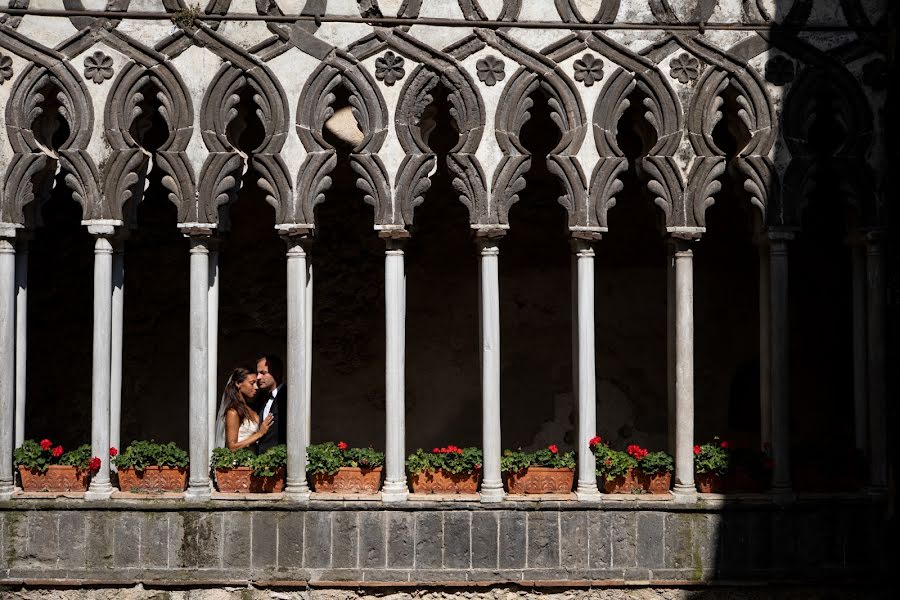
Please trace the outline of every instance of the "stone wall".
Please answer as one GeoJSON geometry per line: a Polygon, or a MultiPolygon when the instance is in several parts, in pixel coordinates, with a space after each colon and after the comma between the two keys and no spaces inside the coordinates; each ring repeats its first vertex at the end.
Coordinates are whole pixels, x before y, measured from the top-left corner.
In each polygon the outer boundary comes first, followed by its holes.
{"type": "Polygon", "coordinates": [[[183,584],[191,587],[265,585],[295,586],[466,585],[508,584],[549,586],[706,584],[716,582],[789,580],[794,582],[880,580],[886,546],[880,505],[864,498],[836,500],[806,499],[784,508],[766,501],[702,502],[695,506],[643,501],[605,502],[602,508],[575,502],[509,502],[491,508],[471,503],[412,502],[399,508],[367,502],[312,501],[303,511],[282,503],[262,501],[218,501],[193,505],[184,501],[122,500],[85,505],[76,501],[19,501],[0,506],[0,584],[46,586],[65,580],[67,585],[183,584]]]}

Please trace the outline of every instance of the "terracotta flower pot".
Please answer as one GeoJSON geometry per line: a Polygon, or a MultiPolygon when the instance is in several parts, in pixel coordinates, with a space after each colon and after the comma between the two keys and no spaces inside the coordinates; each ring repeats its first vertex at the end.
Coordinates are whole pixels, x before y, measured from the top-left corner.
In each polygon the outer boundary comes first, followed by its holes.
{"type": "Polygon", "coordinates": [[[285,467],[280,467],[275,470],[274,476],[251,476],[250,487],[250,492],[257,493],[275,493],[282,492],[284,488],[286,476],[286,471],[285,467]]]}
{"type": "Polygon", "coordinates": [[[697,473],[695,476],[695,480],[699,493],[719,493],[724,491],[724,482],[722,477],[715,473],[697,473]]]}
{"type": "Polygon", "coordinates": [[[118,470],[119,490],[126,492],[183,492],[187,483],[188,470],[184,467],[148,466],[142,472],[132,468],[122,468],[118,470]]]}
{"type": "Polygon", "coordinates": [[[630,468],[625,474],[611,479],[604,478],[603,482],[604,492],[608,494],[632,494],[637,489],[642,489],[641,483],[636,480],[634,470],[630,468]]]}
{"type": "Polygon", "coordinates": [[[73,466],[61,465],[48,465],[46,472],[42,473],[35,469],[28,469],[19,464],[19,470],[23,491],[28,492],[41,492],[45,491],[56,492],[68,492],[72,491],[81,492],[86,491],[90,477],[90,472],[73,466]]]}
{"type": "Polygon", "coordinates": [[[571,493],[574,480],[574,470],[567,468],[529,467],[517,472],[506,472],[505,476],[508,493],[514,494],[571,493]]]}
{"type": "Polygon", "coordinates": [[[380,489],[383,467],[377,467],[370,469],[363,469],[355,467],[340,467],[336,473],[332,475],[316,473],[311,476],[315,492],[343,493],[355,493],[374,494],[380,489]]]}
{"type": "Polygon", "coordinates": [[[672,472],[668,471],[664,471],[646,474],[642,470],[638,469],[634,472],[634,477],[644,491],[653,494],[664,494],[668,493],[671,485],[672,472]]]}
{"type": "Polygon", "coordinates": [[[223,469],[216,468],[215,473],[215,477],[216,485],[219,491],[225,493],[249,493],[251,490],[251,477],[253,469],[250,467],[233,467],[235,468],[223,469]]]}
{"type": "Polygon", "coordinates": [[[410,481],[414,493],[449,494],[472,494],[476,493],[480,477],[480,470],[453,474],[447,472],[442,469],[435,471],[427,471],[417,474],[410,474],[410,481]]]}

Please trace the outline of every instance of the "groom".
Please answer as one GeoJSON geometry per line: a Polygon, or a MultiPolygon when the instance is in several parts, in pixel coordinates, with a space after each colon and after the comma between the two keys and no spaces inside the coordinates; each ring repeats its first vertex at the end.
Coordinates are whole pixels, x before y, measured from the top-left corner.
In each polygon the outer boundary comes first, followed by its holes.
{"type": "Polygon", "coordinates": [[[261,454],[272,447],[286,442],[287,408],[287,388],[283,381],[283,363],[277,355],[267,353],[258,358],[257,363],[258,410],[261,420],[265,419],[269,414],[273,415],[273,422],[267,433],[258,441],[257,452],[261,454]]]}

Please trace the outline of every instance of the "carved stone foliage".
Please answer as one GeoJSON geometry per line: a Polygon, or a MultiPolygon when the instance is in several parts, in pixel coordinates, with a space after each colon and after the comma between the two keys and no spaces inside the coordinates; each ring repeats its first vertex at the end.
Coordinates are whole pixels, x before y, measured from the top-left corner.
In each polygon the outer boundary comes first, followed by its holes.
{"type": "Polygon", "coordinates": [[[0,55],[0,85],[2,85],[13,76],[13,72],[12,61],[11,57],[4,55],[0,55]]]}
{"type": "Polygon", "coordinates": [[[351,111],[364,137],[350,154],[351,167],[358,176],[357,187],[364,191],[364,200],[375,208],[375,224],[390,222],[392,214],[388,174],[378,154],[387,134],[387,108],[373,78],[350,55],[341,55],[321,65],[311,76],[300,97],[296,119],[298,135],[308,153],[301,168],[297,183],[292,222],[315,226],[315,207],[325,199],[325,192],[332,187],[331,174],[337,164],[337,151],[323,137],[324,124],[333,116],[337,88],[342,85],[348,93],[351,111]]]}
{"type": "Polygon", "coordinates": [[[194,176],[186,152],[193,130],[193,109],[190,95],[178,74],[167,63],[159,63],[150,68],[131,61],[122,69],[109,94],[105,111],[107,138],[113,152],[104,169],[104,194],[110,204],[113,216],[118,219],[131,218],[143,196],[145,181],[151,162],[164,173],[161,181],[170,201],[177,207],[179,222],[197,222],[194,176]],[[132,209],[129,214],[123,214],[127,204],[132,209]]]}
{"type": "Polygon", "coordinates": [[[456,123],[460,139],[447,156],[447,166],[453,175],[452,184],[461,202],[468,208],[471,224],[489,224],[497,223],[487,204],[487,190],[486,179],[474,151],[479,145],[484,125],[484,113],[482,103],[472,81],[455,64],[450,69],[439,72],[423,66],[417,69],[403,90],[395,121],[395,126],[400,143],[407,155],[400,167],[395,187],[404,225],[412,224],[414,209],[423,202],[425,193],[430,187],[430,176],[436,166],[437,158],[429,145],[430,129],[424,114],[434,100],[433,94],[437,86],[443,86],[451,106],[450,116],[456,123]]]}
{"type": "Polygon", "coordinates": [[[270,72],[260,67],[245,69],[226,63],[220,70],[207,91],[200,113],[200,123],[203,139],[210,153],[200,174],[198,222],[219,223],[219,208],[236,199],[244,171],[251,168],[258,177],[257,183],[264,192],[266,200],[275,210],[277,224],[290,221],[292,190],[288,172],[280,153],[285,141],[288,121],[284,91],[270,72]]]}
{"type": "Polygon", "coordinates": [[[520,199],[518,194],[525,186],[524,176],[531,166],[532,157],[520,140],[522,128],[530,118],[534,103],[531,94],[542,93],[546,95],[551,118],[560,130],[560,141],[546,157],[548,170],[561,179],[565,192],[557,201],[568,211],[570,227],[579,227],[587,222],[587,179],[576,157],[585,135],[585,120],[584,109],[573,82],[563,74],[556,64],[514,45],[510,50],[521,53],[522,62],[532,68],[520,68],[511,78],[499,103],[495,119],[498,142],[504,155],[496,169],[491,187],[498,223],[507,225],[509,208],[520,199]]]}
{"type": "Polygon", "coordinates": [[[721,190],[720,177],[728,171],[750,194],[752,204],[760,211],[762,222],[766,221],[769,202],[776,199],[777,176],[768,156],[775,138],[772,103],[762,83],[762,78],[750,67],[738,69],[723,60],[718,67],[708,69],[698,81],[698,90],[692,100],[689,113],[688,126],[691,143],[697,155],[689,177],[688,201],[690,206],[688,226],[705,227],[705,210],[714,203],[714,195],[721,190]],[[725,149],[719,147],[714,136],[714,128],[724,119],[731,119],[736,127],[742,128],[747,139],[733,139],[737,146],[728,157],[725,149]]]}
{"type": "Polygon", "coordinates": [[[682,123],[680,105],[674,92],[659,72],[651,68],[634,73],[623,69],[617,69],[610,78],[600,96],[605,100],[597,103],[594,113],[594,139],[600,158],[591,177],[589,204],[591,223],[602,228],[608,227],[608,212],[616,203],[616,196],[624,187],[620,178],[629,167],[629,160],[619,146],[617,136],[621,120],[633,101],[639,101],[643,118],[655,131],[655,143],[637,158],[636,168],[653,201],[664,214],[667,228],[683,225],[683,180],[674,158],[682,136],[682,123]]]}
{"type": "Polygon", "coordinates": [[[85,219],[109,218],[108,208],[100,200],[98,190],[98,171],[86,149],[90,138],[93,121],[93,112],[87,91],[70,63],[61,61],[56,68],[50,69],[33,64],[28,66],[16,80],[7,103],[6,120],[7,135],[13,154],[6,172],[3,201],[0,207],[0,221],[23,224],[25,219],[24,207],[50,188],[55,173],[61,169],[65,172],[64,181],[81,207],[85,219]]]}

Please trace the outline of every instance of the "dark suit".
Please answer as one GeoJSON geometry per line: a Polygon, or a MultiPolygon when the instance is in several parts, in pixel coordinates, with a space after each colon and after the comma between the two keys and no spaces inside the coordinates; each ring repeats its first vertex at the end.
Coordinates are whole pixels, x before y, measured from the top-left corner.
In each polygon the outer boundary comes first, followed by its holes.
{"type": "MultiPolygon", "coordinates": [[[[287,415],[287,384],[281,386],[278,390],[269,412],[273,417],[273,421],[272,425],[266,434],[258,440],[257,451],[260,455],[267,450],[277,445],[286,443],[287,415]]],[[[260,419],[262,419],[265,406],[268,402],[271,394],[267,392],[265,396],[261,401],[259,405],[259,411],[260,419]]]]}

